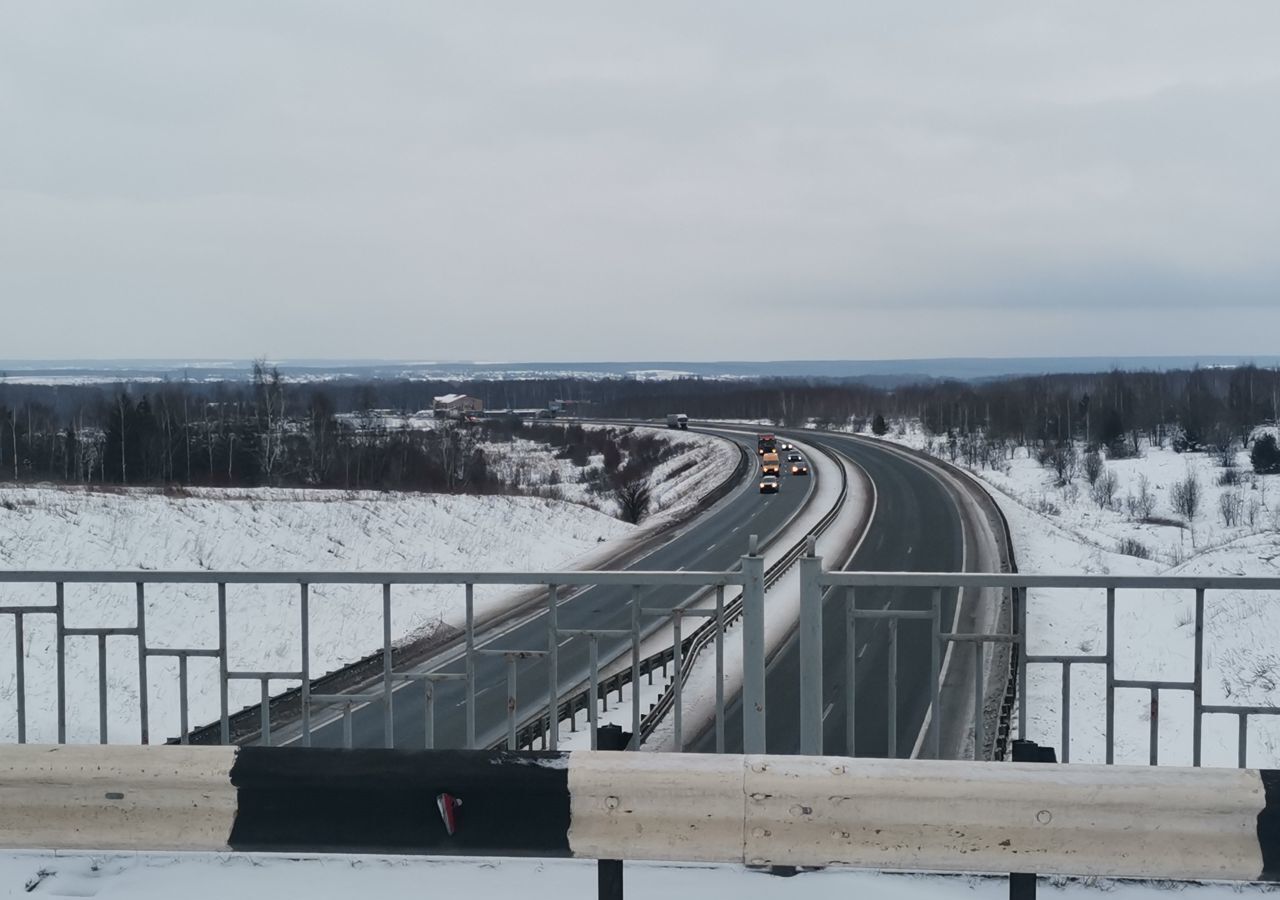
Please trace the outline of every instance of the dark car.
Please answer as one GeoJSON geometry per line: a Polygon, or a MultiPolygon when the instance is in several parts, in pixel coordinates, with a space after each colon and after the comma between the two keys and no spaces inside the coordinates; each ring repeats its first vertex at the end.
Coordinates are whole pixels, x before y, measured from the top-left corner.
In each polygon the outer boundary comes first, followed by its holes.
{"type": "Polygon", "coordinates": [[[792,475],[799,475],[801,476],[809,474],[809,469],[807,463],[803,461],[791,464],[790,471],[792,475]]]}

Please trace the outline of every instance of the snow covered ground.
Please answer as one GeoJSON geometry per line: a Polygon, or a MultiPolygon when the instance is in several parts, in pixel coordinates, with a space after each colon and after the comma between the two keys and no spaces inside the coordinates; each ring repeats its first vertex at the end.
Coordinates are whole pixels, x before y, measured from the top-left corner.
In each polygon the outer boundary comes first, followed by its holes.
{"type": "MultiPolygon", "coordinates": [[[[0,488],[0,569],[133,569],[311,571],[554,570],[590,564],[651,529],[662,528],[726,476],[736,462],[736,451],[720,440],[680,438],[684,450],[653,473],[658,512],[638,528],[589,506],[541,497],[445,495],[274,489],[230,491],[194,489],[175,494],[143,489],[97,491],[41,486],[0,488]]],[[[232,585],[228,587],[229,667],[241,671],[296,671],[301,664],[299,588],[285,585],[232,585]]],[[[380,586],[316,585],[310,589],[311,671],[314,677],[365,656],[382,645],[380,586]]],[[[146,588],[146,637],[150,648],[217,648],[217,593],[212,585],[169,585],[146,588]]],[[[56,741],[56,630],[52,614],[27,614],[22,621],[28,741],[56,741]]],[[[396,640],[461,626],[464,615],[462,588],[449,586],[397,586],[393,591],[392,633],[396,640]]],[[[137,638],[124,635],[107,637],[106,683],[110,741],[131,742],[140,739],[137,638]]],[[[98,740],[98,639],[88,636],[67,638],[67,739],[73,743],[98,740]]],[[[67,627],[135,627],[136,603],[133,585],[67,585],[67,627]]],[[[152,740],[180,733],[178,663],[170,656],[148,659],[148,701],[152,740]]],[[[13,615],[0,615],[0,742],[17,740],[17,683],[13,615]]],[[[189,664],[190,724],[214,721],[220,713],[216,659],[192,658],[189,664]]],[[[53,585],[0,585],[0,606],[53,605],[53,585]]],[[[475,593],[479,618],[510,606],[516,592],[502,586],[478,586],[475,593]]],[[[232,712],[261,699],[257,682],[233,681],[228,705],[232,712]]],[[[273,693],[297,684],[272,681],[273,693]]]]}
{"type": "MultiPolygon", "coordinates": [[[[107,493],[37,487],[0,489],[0,568],[29,569],[371,570],[550,569],[566,567],[601,543],[631,536],[635,527],[580,505],[529,497],[345,493],[262,489],[233,493],[193,489],[187,498],[140,490],[107,493]]],[[[300,664],[298,587],[234,584],[228,587],[228,637],[232,670],[295,671],[300,664]]],[[[322,674],[375,650],[381,643],[381,587],[314,585],[310,591],[311,671],[322,674]]],[[[216,589],[207,585],[149,586],[146,595],[146,634],[150,647],[217,647],[218,640],[216,589]]],[[[55,741],[55,622],[50,615],[27,615],[23,623],[29,741],[55,741]]],[[[92,636],[67,639],[68,741],[96,741],[98,717],[97,642],[92,636]]],[[[137,644],[135,637],[108,637],[107,683],[112,741],[137,741],[139,734],[137,644]]],[[[403,586],[393,590],[393,634],[399,638],[461,623],[462,589],[449,586],[403,586]]],[[[137,610],[133,585],[68,585],[66,622],[69,627],[133,627],[137,610]]],[[[179,699],[176,660],[153,657],[148,661],[152,734],[177,734],[179,699]]],[[[13,617],[0,615],[0,741],[16,740],[13,617]]],[[[215,659],[192,659],[190,697],[192,724],[215,720],[219,709],[215,659]]],[[[0,590],[3,605],[53,603],[52,585],[3,585],[0,590]]],[[[475,589],[480,613],[496,610],[510,591],[491,586],[475,589]]],[[[232,711],[259,699],[256,683],[232,683],[232,711]]]]}
{"type": "MultiPolygon", "coordinates": [[[[576,466],[571,460],[558,458],[545,444],[527,439],[518,439],[505,443],[485,443],[480,446],[494,459],[489,468],[503,483],[544,496],[586,505],[611,515],[618,515],[617,504],[612,498],[592,491],[590,485],[603,466],[603,454],[593,454],[584,467],[576,466]]],[[[651,515],[668,519],[685,514],[707,490],[720,482],[737,463],[738,451],[725,440],[694,432],[674,432],[666,429],[639,428],[635,430],[652,432],[671,443],[674,454],[655,468],[648,481],[651,488],[651,515]]]]}
{"type": "MultiPolygon", "coordinates": [[[[0,897],[91,897],[142,900],[180,896],[191,900],[303,896],[316,900],[368,897],[455,900],[459,897],[516,897],[532,900],[596,897],[596,863],[576,860],[466,859],[354,856],[304,857],[233,854],[64,854],[11,852],[0,855],[0,897]]],[[[1008,896],[1007,879],[994,877],[892,874],[831,869],[784,878],[735,866],[627,863],[623,869],[627,897],[733,897],[737,900],[841,900],[863,896],[880,900],[1000,900],[1008,896]]],[[[1056,879],[1042,880],[1043,896],[1078,898],[1106,896],[1115,900],[1163,900],[1172,890],[1188,900],[1222,900],[1242,896],[1274,895],[1280,888],[1274,885],[1199,885],[1056,879]]]]}
{"type": "MultiPolygon", "coordinates": [[[[1183,453],[1147,446],[1139,458],[1106,460],[1105,471],[1117,479],[1112,503],[1095,494],[1082,471],[1066,485],[1021,448],[996,468],[970,469],[991,488],[1012,528],[1020,571],[1028,573],[1280,577],[1280,476],[1254,476],[1245,453],[1238,453],[1230,471],[1211,453],[1183,453]],[[1175,486],[1191,479],[1200,487],[1201,500],[1193,516],[1174,509],[1175,486]]],[[[1204,704],[1270,707],[1280,705],[1280,593],[1233,591],[1206,594],[1204,704]]],[[[1117,597],[1117,679],[1193,680],[1194,595],[1187,591],[1121,591],[1117,597]]],[[[1162,691],[1154,710],[1147,690],[1117,690],[1115,762],[1144,764],[1149,761],[1151,715],[1157,715],[1159,762],[1190,765],[1192,758],[1192,702],[1189,692],[1162,691]]],[[[1028,631],[1031,654],[1086,654],[1106,652],[1105,593],[1039,589],[1028,593],[1028,631]]],[[[1105,761],[1105,669],[1099,665],[1076,665],[1071,674],[1071,761],[1105,761]]],[[[1036,664],[1028,670],[1028,738],[1061,747],[1061,666],[1036,664]]],[[[1204,717],[1203,763],[1235,766],[1238,746],[1236,716],[1204,717]]],[[[1248,763],[1253,766],[1280,766],[1280,715],[1254,716],[1249,718],[1248,763]]],[[[949,458],[943,445],[909,426],[887,438],[949,458]]]]}

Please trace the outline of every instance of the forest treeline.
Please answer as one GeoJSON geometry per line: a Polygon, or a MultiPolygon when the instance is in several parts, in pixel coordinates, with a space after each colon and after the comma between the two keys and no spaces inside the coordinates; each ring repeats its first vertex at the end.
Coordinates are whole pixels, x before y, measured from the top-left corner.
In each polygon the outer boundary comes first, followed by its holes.
{"type": "Polygon", "coordinates": [[[454,421],[436,429],[389,428],[378,411],[406,413],[429,409],[434,395],[456,392],[480,397],[488,409],[539,409],[566,399],[585,415],[654,419],[679,411],[694,417],[764,420],[781,426],[869,424],[875,417],[919,420],[929,432],[960,444],[1051,446],[1081,441],[1116,456],[1135,451],[1143,440],[1184,450],[1244,445],[1257,425],[1280,420],[1280,371],[1251,366],[1164,372],[1127,371],[1011,378],[981,382],[935,381],[886,389],[852,381],[784,379],[728,380],[541,379],[461,382],[406,381],[290,383],[268,367],[258,364],[246,382],[171,382],[117,386],[0,384],[0,479],[81,483],[229,485],[295,485],[440,490],[497,490],[481,446],[496,426],[471,427],[454,421]]]}
{"type": "Polygon", "coordinates": [[[523,439],[546,445],[548,454],[571,461],[593,492],[617,498],[624,516],[637,520],[648,503],[637,486],[675,450],[661,435],[628,429],[586,429],[571,423],[526,423],[515,417],[468,423],[450,419],[400,426],[387,405],[392,386],[374,383],[351,389],[323,384],[290,385],[275,370],[256,364],[248,382],[201,385],[180,382],[116,387],[0,385],[0,480],[86,484],[319,487],[323,488],[477,492],[520,491],[527,486],[491,472],[492,445],[523,439]]]}

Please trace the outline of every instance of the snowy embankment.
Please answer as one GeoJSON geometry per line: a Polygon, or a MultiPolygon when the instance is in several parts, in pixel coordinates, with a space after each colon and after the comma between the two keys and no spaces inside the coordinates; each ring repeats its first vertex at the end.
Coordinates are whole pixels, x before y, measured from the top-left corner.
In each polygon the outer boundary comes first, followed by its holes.
{"type": "MultiPolygon", "coordinates": [[[[1061,574],[1280,577],[1280,476],[1253,475],[1245,452],[1237,454],[1231,469],[1213,453],[1181,453],[1147,445],[1138,458],[1107,460],[1098,481],[1114,477],[1114,491],[1094,489],[1082,467],[1064,482],[1021,447],[995,468],[970,468],[990,489],[1009,521],[1022,573],[1061,574]],[[1184,485],[1195,482],[1200,500],[1188,516],[1184,485]]],[[[1234,590],[1206,593],[1204,704],[1275,707],[1280,701],[1280,595],[1234,590]]],[[[1194,678],[1194,592],[1134,590],[1117,592],[1116,679],[1190,681],[1194,678]]],[[[1162,691],[1154,708],[1148,690],[1116,690],[1115,762],[1141,764],[1149,762],[1151,716],[1157,716],[1159,760],[1163,765],[1192,763],[1192,697],[1188,691],[1162,691]]],[[[1029,652],[1034,655],[1104,653],[1106,648],[1106,597],[1103,591],[1035,590],[1027,592],[1029,652]]],[[[1072,762],[1105,761],[1105,667],[1093,663],[1072,666],[1070,725],[1072,762]]],[[[1061,747],[1061,666],[1033,665],[1028,670],[1028,738],[1061,747]]],[[[1207,765],[1236,765],[1238,724],[1236,716],[1205,716],[1202,761],[1207,765]]],[[[1253,766],[1280,765],[1280,715],[1249,718],[1248,763],[1253,766]]],[[[929,449],[929,439],[914,428],[890,438],[918,449],[929,449]]],[[[943,444],[934,444],[932,452],[945,457],[943,444]]]]}
{"type": "MultiPolygon", "coordinates": [[[[702,442],[691,442],[663,467],[690,466],[685,475],[655,490],[666,509],[638,527],[581,504],[537,497],[410,494],[273,489],[238,490],[194,489],[175,494],[143,489],[100,491],[37,486],[0,488],[0,569],[340,571],[557,570],[599,563],[692,504],[729,474],[736,459],[731,448],[706,453],[702,442]]],[[[228,585],[229,668],[241,671],[297,671],[301,662],[299,588],[295,585],[228,585]]],[[[311,671],[314,678],[376,651],[382,640],[381,586],[315,585],[309,590],[311,671]]],[[[217,591],[213,585],[165,585],[146,587],[146,638],[150,648],[217,648],[217,591]]],[[[29,613],[22,621],[28,741],[56,741],[56,636],[54,615],[29,613]]],[[[465,614],[460,586],[395,586],[391,634],[397,642],[461,626],[465,614]]],[[[97,741],[99,702],[97,638],[67,637],[67,739],[72,742],[97,741]]],[[[136,742],[140,734],[136,636],[107,637],[107,702],[111,742],[136,742]]],[[[134,585],[66,585],[66,625],[72,628],[135,627],[136,603],[134,585]]],[[[153,656],[148,659],[149,717],[153,741],[179,733],[178,660],[153,656]]],[[[13,616],[0,616],[0,742],[17,740],[17,685],[13,616]]],[[[214,721],[220,713],[216,659],[192,658],[189,664],[190,724],[214,721]]],[[[0,584],[0,606],[54,604],[53,585],[0,584]]],[[[504,586],[477,586],[475,593],[479,618],[509,608],[519,593],[504,586]]],[[[233,712],[261,698],[257,682],[232,681],[229,708],[233,712]]],[[[273,694],[297,683],[272,681],[273,694]]]]}
{"type": "MultiPolygon", "coordinates": [[[[739,452],[734,445],[720,438],[694,432],[675,432],[665,429],[637,427],[629,431],[649,432],[669,442],[672,450],[671,456],[656,466],[647,480],[651,493],[649,525],[664,523],[687,514],[708,490],[721,482],[737,465],[739,452]]],[[[618,504],[611,497],[593,490],[592,485],[598,482],[604,466],[603,454],[592,454],[585,466],[576,466],[570,459],[558,458],[546,444],[526,439],[518,439],[505,443],[485,443],[482,448],[497,459],[490,468],[502,482],[542,496],[583,504],[610,515],[618,515],[618,504]]],[[[604,426],[582,426],[599,430],[604,426]]],[[[623,452],[622,463],[628,458],[623,452]]]]}

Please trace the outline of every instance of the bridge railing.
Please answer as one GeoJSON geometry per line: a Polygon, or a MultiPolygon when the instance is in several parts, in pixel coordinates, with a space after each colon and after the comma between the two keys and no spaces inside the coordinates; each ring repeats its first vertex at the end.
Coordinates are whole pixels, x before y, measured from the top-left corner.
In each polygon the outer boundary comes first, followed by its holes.
{"type": "MultiPolygon", "coordinates": [[[[15,743],[152,742],[158,736],[178,742],[311,744],[324,728],[327,744],[474,748],[499,745],[555,749],[585,709],[592,742],[603,717],[595,702],[630,686],[632,731],[644,732],[643,675],[671,666],[670,700],[659,708],[688,716],[692,700],[679,690],[696,658],[681,630],[667,639],[668,622],[703,613],[718,624],[727,589],[742,593],[742,618],[733,637],[741,642],[742,728],[729,736],[731,748],[763,753],[767,734],[765,562],[748,555],[737,568],[721,572],[436,572],[432,573],[61,571],[0,572],[0,629],[9,626],[13,640],[0,639],[0,699],[13,713],[0,715],[0,739],[15,743]],[[377,651],[352,665],[332,666],[315,646],[332,638],[312,633],[312,617],[339,586],[368,595],[381,637],[377,651]],[[423,584],[452,587],[458,627],[424,651],[394,628],[397,605],[423,584]],[[629,628],[595,629],[560,624],[557,613],[569,597],[594,585],[625,589],[629,628]],[[282,599],[240,594],[265,586],[287,593],[294,621],[267,635],[276,662],[244,664],[236,637],[255,627],[255,609],[282,599]],[[491,585],[526,586],[541,593],[536,605],[495,629],[477,622],[476,588],[491,585]],[[196,600],[213,605],[216,637],[207,641],[174,639],[173,619],[196,600]],[[132,618],[85,619],[85,590],[127,591],[132,618]],[[477,720],[477,696],[502,689],[507,696],[498,719],[477,720]],[[505,666],[503,677],[478,685],[475,667],[497,656],[505,666]],[[651,592],[668,589],[685,598],[670,608],[653,608],[651,592]],[[534,640],[519,646],[507,635],[528,620],[534,640]],[[421,709],[411,727],[395,715],[398,702],[421,709]],[[456,718],[449,739],[436,729],[445,713],[456,718]],[[688,605],[708,595],[721,599],[714,609],[688,605]],[[455,700],[445,712],[439,702],[444,690],[455,700]],[[168,633],[155,626],[162,605],[168,633]]],[[[1072,704],[1083,672],[1101,679],[1102,750],[1086,753],[1101,763],[1133,758],[1132,745],[1117,754],[1117,698],[1140,691],[1150,699],[1148,762],[1161,762],[1161,697],[1186,697],[1192,722],[1186,761],[1199,766],[1204,756],[1204,723],[1235,719],[1235,764],[1245,766],[1262,721],[1280,714],[1274,704],[1215,695],[1206,643],[1207,604],[1230,604],[1244,592],[1261,592],[1268,604],[1280,599],[1280,579],[844,572],[827,570],[813,555],[800,558],[799,747],[803,753],[858,751],[859,755],[958,757],[956,734],[974,758],[1001,758],[1009,735],[1035,738],[1058,747],[1065,762],[1073,758],[1072,704]],[[1135,673],[1116,639],[1118,608],[1136,590],[1186,598],[1190,664],[1182,676],[1135,673]],[[1098,598],[1106,640],[1100,648],[1081,642],[1078,652],[1041,652],[1033,629],[1029,648],[1026,591],[1072,603],[1098,598]],[[1027,678],[1060,672],[1056,733],[1045,734],[1027,678]],[[884,705],[884,744],[868,746],[866,709],[884,705]],[[836,704],[843,704],[844,734],[834,736],[824,722],[836,704]]],[[[696,727],[725,727],[724,694],[708,710],[704,697],[696,727]]],[[[723,684],[725,640],[701,643],[713,647],[718,683],[723,684]]]]}
{"type": "MultiPolygon", "coordinates": [[[[855,660],[859,622],[887,622],[889,672],[897,672],[900,629],[914,620],[928,624],[931,709],[947,709],[939,694],[945,686],[944,660],[949,649],[970,648],[975,660],[970,672],[972,707],[968,712],[975,759],[985,758],[984,724],[992,719],[990,674],[1016,683],[1016,714],[998,713],[995,725],[1003,739],[1008,731],[1055,745],[1064,763],[1072,761],[1072,706],[1081,699],[1073,693],[1072,670],[1091,669],[1100,675],[1102,718],[1100,763],[1117,761],[1117,701],[1119,692],[1142,692],[1149,699],[1145,711],[1148,722],[1147,760],[1152,766],[1160,763],[1160,700],[1167,693],[1189,697],[1190,739],[1183,755],[1192,766],[1201,766],[1205,748],[1204,727],[1208,716],[1235,718],[1237,767],[1247,765],[1251,720],[1280,716],[1280,705],[1207,699],[1209,652],[1206,647],[1206,600],[1214,594],[1228,605],[1243,603],[1242,593],[1261,593],[1264,603],[1280,603],[1280,578],[1228,576],[1218,577],[1000,574],[827,572],[817,558],[802,559],[800,638],[801,745],[804,753],[822,753],[823,641],[824,615],[835,609],[846,627],[845,661],[855,660]],[[1185,597],[1192,606],[1181,623],[1190,633],[1185,650],[1161,644],[1158,637],[1144,648],[1151,655],[1182,657],[1182,677],[1117,674],[1139,662],[1127,658],[1117,641],[1118,604],[1136,592],[1160,592],[1159,602],[1171,605],[1185,597]],[[1096,649],[1085,635],[1074,635],[1078,652],[1037,652],[1041,638],[1029,631],[1027,592],[1036,593],[1038,602],[1080,605],[1095,599],[1105,638],[1096,649]],[[1060,672],[1057,734],[1033,733],[1029,673],[1039,669],[1060,672]],[[998,603],[1001,596],[1011,598],[1012,613],[1005,626],[979,631],[956,630],[962,601],[979,606],[998,603]],[[866,599],[895,591],[929,592],[927,601],[881,608],[866,599]],[[990,665],[992,652],[1015,647],[1019,652],[1003,656],[1008,674],[990,665]],[[946,599],[954,598],[957,615],[948,623],[942,613],[946,599]]],[[[942,715],[928,718],[926,754],[939,759],[942,715]]],[[[846,692],[849,747],[855,744],[856,705],[862,695],[855,689],[846,692]]],[[[888,702],[889,756],[900,756],[893,744],[897,704],[888,702]]],[[[857,686],[857,666],[847,665],[847,684],[857,686]]],[[[1273,756],[1280,756],[1280,744],[1268,747],[1273,756]]],[[[892,693],[899,679],[887,678],[892,693]]]]}

